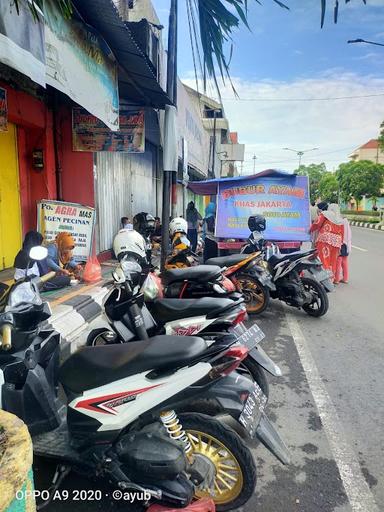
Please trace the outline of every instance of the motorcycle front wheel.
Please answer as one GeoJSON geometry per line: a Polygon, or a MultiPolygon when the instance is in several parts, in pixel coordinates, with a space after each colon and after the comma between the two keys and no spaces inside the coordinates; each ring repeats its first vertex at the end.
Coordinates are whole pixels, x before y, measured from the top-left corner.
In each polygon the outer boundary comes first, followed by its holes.
{"type": "Polygon", "coordinates": [[[270,301],[270,296],[269,289],[264,286],[254,277],[245,273],[236,275],[236,279],[241,287],[241,291],[243,295],[245,302],[246,307],[248,314],[259,314],[263,312],[268,306],[270,301]]]}
{"type": "Polygon", "coordinates": [[[321,283],[316,280],[311,278],[303,277],[302,282],[306,291],[312,293],[313,299],[311,303],[302,306],[304,311],[310,316],[316,317],[320,317],[326,314],[329,308],[329,302],[327,294],[325,289],[321,283]]]}
{"type": "Polygon", "coordinates": [[[211,417],[197,413],[179,415],[180,422],[188,437],[192,447],[192,454],[204,458],[211,466],[213,476],[210,483],[204,482],[195,492],[195,498],[211,498],[215,503],[217,512],[223,512],[236,509],[242,506],[253,496],[256,485],[256,467],[254,459],[250,450],[242,440],[239,435],[226,425],[211,417]]]}

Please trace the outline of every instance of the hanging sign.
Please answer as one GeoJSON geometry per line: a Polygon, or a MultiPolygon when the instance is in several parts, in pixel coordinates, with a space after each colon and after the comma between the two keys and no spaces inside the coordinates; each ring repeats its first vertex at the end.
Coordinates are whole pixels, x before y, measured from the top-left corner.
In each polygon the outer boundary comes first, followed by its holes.
{"type": "Polygon", "coordinates": [[[48,84],[69,96],[71,100],[87,109],[91,113],[101,119],[110,130],[118,130],[119,124],[118,66],[110,49],[104,40],[89,26],[74,17],[66,19],[61,12],[57,1],[47,0],[44,3],[45,28],[46,80],[48,84]]]}
{"type": "Polygon", "coordinates": [[[7,91],[5,89],[1,88],[0,89],[0,131],[6,131],[8,130],[7,117],[8,112],[7,111],[7,94],[6,96],[7,91]]]}
{"type": "Polygon", "coordinates": [[[75,242],[75,247],[73,254],[76,261],[85,261],[91,255],[95,220],[95,209],[90,207],[75,203],[71,203],[47,200],[42,200],[37,205],[38,211],[37,220],[38,230],[44,237],[47,242],[55,240],[56,236],[59,232],[68,232],[73,238],[75,242]]]}
{"type": "Polygon", "coordinates": [[[143,153],[145,150],[145,119],[144,110],[130,110],[120,109],[119,123],[120,127],[118,131],[111,132],[100,120],[83,109],[78,107],[74,107],[72,113],[73,151],[103,152],[114,152],[143,153]]]}
{"type": "Polygon", "coordinates": [[[265,239],[279,241],[306,241],[310,239],[309,232],[310,222],[308,176],[290,176],[288,177],[255,177],[242,180],[241,185],[228,181],[219,182],[218,193],[218,205],[216,223],[216,237],[246,239],[250,234],[247,222],[250,215],[262,214],[266,219],[265,239]]]}

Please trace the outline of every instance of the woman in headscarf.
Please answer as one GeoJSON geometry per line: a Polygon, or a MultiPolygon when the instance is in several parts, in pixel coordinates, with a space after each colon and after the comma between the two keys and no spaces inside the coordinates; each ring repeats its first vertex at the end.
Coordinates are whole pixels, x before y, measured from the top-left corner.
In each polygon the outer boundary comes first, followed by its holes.
{"type": "Polygon", "coordinates": [[[215,233],[216,204],[214,202],[210,202],[207,206],[205,210],[205,215],[203,227],[204,247],[204,253],[203,257],[204,261],[213,257],[217,257],[218,253],[218,248],[215,233]]]}
{"type": "Polygon", "coordinates": [[[49,269],[64,275],[69,276],[82,268],[78,265],[77,265],[73,257],[73,250],[75,246],[75,243],[71,235],[67,231],[58,233],[54,242],[48,245],[48,253],[47,262],[49,269]]]}
{"type": "Polygon", "coordinates": [[[16,280],[24,278],[27,276],[34,276],[39,277],[40,273],[38,265],[36,261],[30,259],[29,255],[30,251],[33,247],[42,245],[43,240],[43,236],[39,232],[35,231],[30,231],[26,233],[23,243],[22,248],[16,256],[14,263],[15,270],[14,279],[16,280]]]}
{"type": "Polygon", "coordinates": [[[198,232],[199,224],[202,219],[201,215],[196,208],[194,202],[190,201],[187,207],[186,214],[186,219],[188,223],[188,229],[187,236],[191,244],[191,249],[194,253],[196,250],[197,243],[198,237],[198,232]]]}
{"type": "MultiPolygon", "coordinates": [[[[43,244],[43,237],[38,231],[30,231],[26,233],[22,248],[16,256],[14,264],[15,270],[14,279],[16,280],[25,278],[27,276],[32,276],[39,277],[50,272],[47,259],[42,260],[38,262],[30,259],[29,253],[32,248],[43,244]]],[[[44,284],[40,289],[42,291],[48,291],[60,289],[70,284],[70,277],[65,275],[57,275],[44,284]]]]}
{"type": "Polygon", "coordinates": [[[336,281],[337,267],[337,262],[343,242],[344,232],[344,221],[340,213],[339,205],[335,204],[319,203],[318,206],[320,211],[318,220],[311,225],[310,232],[317,233],[315,245],[317,249],[324,268],[332,270],[334,278],[336,281]]]}

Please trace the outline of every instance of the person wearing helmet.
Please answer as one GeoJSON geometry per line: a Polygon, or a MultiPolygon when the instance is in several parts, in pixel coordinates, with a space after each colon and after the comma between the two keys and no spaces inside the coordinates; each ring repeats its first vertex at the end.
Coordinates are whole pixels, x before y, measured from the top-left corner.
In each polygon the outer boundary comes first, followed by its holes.
{"type": "Polygon", "coordinates": [[[196,208],[194,203],[192,200],[188,205],[186,212],[186,218],[188,226],[187,236],[191,243],[191,248],[194,253],[197,245],[198,235],[198,229],[202,218],[200,214],[196,208]]]}
{"type": "Polygon", "coordinates": [[[134,216],[133,221],[133,229],[139,233],[145,238],[146,238],[152,235],[156,228],[155,227],[156,222],[154,217],[150,214],[146,212],[140,212],[134,216]]]}

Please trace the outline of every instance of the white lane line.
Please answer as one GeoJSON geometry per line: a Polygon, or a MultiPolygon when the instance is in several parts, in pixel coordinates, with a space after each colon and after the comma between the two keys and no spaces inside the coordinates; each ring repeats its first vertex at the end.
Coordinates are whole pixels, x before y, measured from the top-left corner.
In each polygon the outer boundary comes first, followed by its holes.
{"type": "Polygon", "coordinates": [[[363,475],[359,464],[355,454],[347,442],[340,420],[335,407],[325,387],[304,335],[295,317],[287,311],[286,316],[289,327],[300,357],[301,363],[304,369],[309,386],[313,396],[336,463],[347,495],[353,512],[379,512],[379,508],[375,502],[373,495],[363,475]]]}
{"type": "Polygon", "coordinates": [[[363,252],[368,252],[368,250],[354,245],[352,245],[352,248],[359,250],[363,252]]]}

